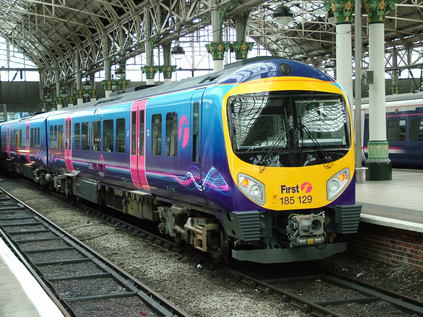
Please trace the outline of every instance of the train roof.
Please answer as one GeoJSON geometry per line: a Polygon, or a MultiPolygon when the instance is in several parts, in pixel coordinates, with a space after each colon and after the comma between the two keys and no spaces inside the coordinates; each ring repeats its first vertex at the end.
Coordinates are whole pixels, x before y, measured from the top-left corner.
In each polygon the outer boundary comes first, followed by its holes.
{"type": "Polygon", "coordinates": [[[143,99],[163,94],[173,93],[190,89],[195,89],[220,84],[234,84],[268,77],[289,76],[295,76],[308,77],[328,81],[334,81],[333,78],[321,71],[301,62],[275,57],[268,56],[264,57],[256,57],[225,65],[223,70],[205,75],[186,79],[168,84],[150,87],[132,87],[124,91],[117,92],[108,98],[102,98],[95,101],[73,106],[50,112],[36,115],[30,118],[31,121],[42,120],[51,115],[58,115],[98,106],[105,106],[109,104],[122,103],[139,99],[143,99]],[[284,67],[280,66],[284,63],[284,67]]]}
{"type": "Polygon", "coordinates": [[[204,87],[219,84],[239,83],[262,78],[274,76],[304,76],[318,79],[326,81],[335,81],[332,77],[306,64],[300,62],[276,57],[266,56],[264,57],[257,57],[225,65],[223,70],[205,75],[184,79],[180,81],[167,84],[143,88],[146,86],[133,87],[126,90],[114,93],[110,98],[102,98],[98,100],[80,105],[68,107],[68,111],[75,111],[89,107],[111,103],[131,101],[137,99],[148,98],[157,95],[204,87]],[[288,65],[289,71],[282,72],[279,67],[283,63],[288,65]],[[251,70],[252,65],[256,65],[254,71],[251,70]]]}

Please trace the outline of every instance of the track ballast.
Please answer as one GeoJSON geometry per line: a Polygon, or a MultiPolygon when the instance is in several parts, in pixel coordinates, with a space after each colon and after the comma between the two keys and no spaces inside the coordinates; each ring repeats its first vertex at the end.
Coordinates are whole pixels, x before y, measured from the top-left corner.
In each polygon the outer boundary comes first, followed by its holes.
{"type": "Polygon", "coordinates": [[[105,259],[99,254],[58,227],[39,213],[4,190],[0,188],[0,235],[36,278],[64,313],[69,316],[109,316],[113,315],[130,316],[188,316],[188,315],[140,282],[105,259]]]}

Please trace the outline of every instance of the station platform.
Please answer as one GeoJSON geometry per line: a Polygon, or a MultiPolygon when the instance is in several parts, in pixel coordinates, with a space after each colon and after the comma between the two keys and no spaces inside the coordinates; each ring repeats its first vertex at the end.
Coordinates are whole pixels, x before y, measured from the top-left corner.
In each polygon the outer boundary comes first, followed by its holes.
{"type": "Polygon", "coordinates": [[[392,169],[392,180],[386,181],[366,181],[356,186],[356,197],[357,203],[362,204],[362,208],[361,221],[410,231],[423,233],[423,170],[392,169]]]}
{"type": "Polygon", "coordinates": [[[0,317],[59,317],[64,316],[36,280],[4,242],[0,237],[0,317]]]}

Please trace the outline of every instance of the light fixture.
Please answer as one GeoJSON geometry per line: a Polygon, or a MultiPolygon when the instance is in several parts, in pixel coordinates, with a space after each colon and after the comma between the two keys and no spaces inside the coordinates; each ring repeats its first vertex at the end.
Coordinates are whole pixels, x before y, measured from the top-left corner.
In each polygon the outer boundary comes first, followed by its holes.
{"type": "Polygon", "coordinates": [[[63,89],[59,91],[59,96],[63,98],[65,98],[67,95],[67,91],[64,89],[63,89]]]}
{"type": "Polygon", "coordinates": [[[176,40],[175,46],[173,46],[171,50],[171,54],[177,59],[181,58],[185,55],[185,51],[182,46],[179,45],[179,40],[176,40]]]}
{"type": "Polygon", "coordinates": [[[327,18],[328,23],[332,25],[336,25],[336,19],[331,9],[330,11],[329,9],[328,14],[328,20],[327,18]]]}
{"type": "Polygon", "coordinates": [[[88,79],[86,80],[82,83],[82,86],[85,91],[86,90],[90,89],[91,87],[91,83],[88,79]]]}
{"type": "Polygon", "coordinates": [[[115,70],[115,76],[119,78],[120,79],[124,79],[125,77],[125,71],[124,67],[120,66],[115,70]]]}
{"type": "Polygon", "coordinates": [[[289,8],[283,5],[281,5],[277,7],[273,14],[273,17],[275,21],[278,25],[284,26],[288,24],[293,21],[293,15],[289,8]]]}
{"type": "Polygon", "coordinates": [[[329,58],[327,62],[325,63],[324,68],[327,68],[332,69],[336,67],[336,66],[332,58],[329,58]]]}
{"type": "Polygon", "coordinates": [[[45,101],[48,102],[52,102],[52,97],[50,93],[45,97],[45,101]]]}

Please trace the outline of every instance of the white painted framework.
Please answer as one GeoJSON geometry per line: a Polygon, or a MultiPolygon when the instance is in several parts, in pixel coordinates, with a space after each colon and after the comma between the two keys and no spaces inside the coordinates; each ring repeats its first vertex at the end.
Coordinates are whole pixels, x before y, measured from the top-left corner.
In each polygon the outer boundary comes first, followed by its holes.
{"type": "MultiPolygon", "coordinates": [[[[81,71],[85,75],[102,70],[105,59],[109,59],[112,65],[138,55],[144,51],[146,40],[153,40],[156,47],[204,28],[211,23],[211,0],[16,0],[0,0],[0,35],[31,59],[40,70],[47,86],[54,86],[56,69],[60,70],[58,79],[62,82],[74,81],[77,73],[81,71]],[[144,22],[148,16],[152,23],[151,31],[146,32],[144,22]]],[[[281,0],[217,0],[219,7],[225,15],[225,28],[234,27],[234,22],[237,16],[251,10],[246,34],[274,55],[301,60],[316,66],[331,70],[335,69],[335,26],[328,23],[328,15],[324,5],[324,0],[288,0],[283,2],[294,15],[294,21],[283,27],[276,24],[272,17],[274,10],[281,4],[281,0]]],[[[423,5],[421,0],[399,0],[395,10],[387,15],[385,26],[385,44],[387,73],[391,76],[417,76],[416,69],[423,66],[422,60],[423,34],[423,5]]],[[[366,67],[368,58],[368,26],[364,17],[363,45],[365,59],[362,66],[366,67]]]]}

